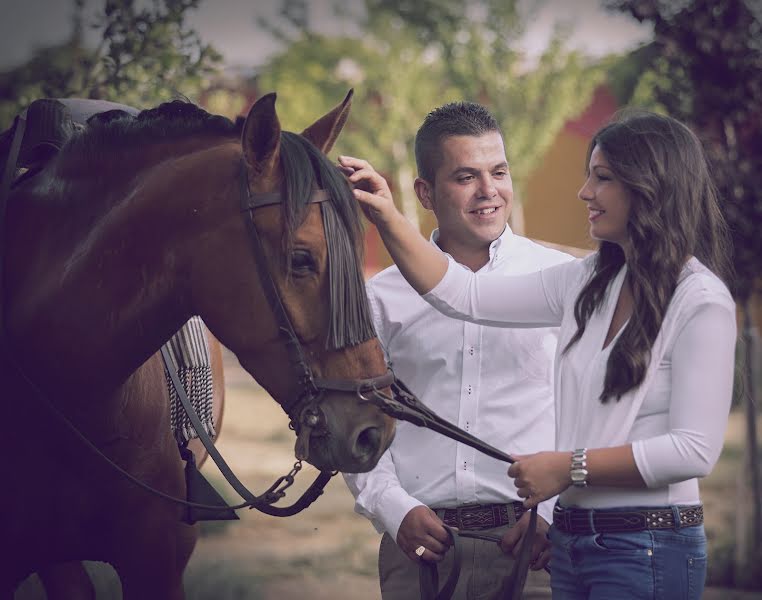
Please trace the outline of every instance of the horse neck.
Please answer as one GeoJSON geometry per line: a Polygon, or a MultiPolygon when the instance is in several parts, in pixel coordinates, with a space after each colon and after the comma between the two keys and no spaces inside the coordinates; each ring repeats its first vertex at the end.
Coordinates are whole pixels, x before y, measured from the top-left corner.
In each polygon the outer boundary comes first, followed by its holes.
{"type": "Polygon", "coordinates": [[[150,148],[110,170],[120,175],[67,182],[61,186],[69,195],[56,203],[37,198],[19,210],[19,224],[34,222],[41,234],[34,245],[24,244],[22,234],[9,241],[9,247],[17,250],[9,289],[17,290],[8,306],[13,337],[38,358],[42,347],[46,356],[67,358],[51,360],[52,378],[60,384],[87,385],[105,389],[121,382],[150,356],[191,314],[185,277],[194,247],[193,241],[205,229],[215,228],[222,212],[209,205],[210,190],[229,188],[236,152],[240,155],[240,145],[207,138],[150,148]],[[95,203],[78,212],[73,199],[81,203],[96,199],[95,203]],[[226,182],[214,181],[217,174],[228,176],[226,182]]]}

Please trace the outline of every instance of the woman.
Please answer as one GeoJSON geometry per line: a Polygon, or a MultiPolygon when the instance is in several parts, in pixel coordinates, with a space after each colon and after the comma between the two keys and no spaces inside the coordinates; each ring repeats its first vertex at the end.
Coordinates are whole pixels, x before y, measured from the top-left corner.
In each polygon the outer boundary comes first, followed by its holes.
{"type": "Polygon", "coordinates": [[[600,249],[591,256],[528,275],[511,277],[473,274],[427,243],[395,208],[386,182],[364,161],[342,156],[341,164],[354,170],[355,194],[408,282],[431,304],[449,316],[495,326],[560,326],[555,383],[557,435],[555,451],[522,456],[508,469],[528,507],[560,493],[550,534],[553,597],[563,599],[657,598],[701,598],[706,572],[706,544],[697,478],[707,475],[720,454],[731,399],[736,331],[734,303],[721,278],[727,274],[727,233],[699,140],[688,128],[671,118],[646,112],[620,117],[594,135],[588,154],[587,179],[578,196],[588,207],[591,236],[600,241],[600,249]]]}

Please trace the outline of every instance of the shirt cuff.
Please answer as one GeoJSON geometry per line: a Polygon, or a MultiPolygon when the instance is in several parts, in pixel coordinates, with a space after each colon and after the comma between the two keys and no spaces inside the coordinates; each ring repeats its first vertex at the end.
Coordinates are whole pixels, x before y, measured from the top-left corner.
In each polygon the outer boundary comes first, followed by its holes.
{"type": "Polygon", "coordinates": [[[538,506],[538,516],[543,518],[550,526],[553,521],[553,509],[558,497],[554,495],[554,497],[542,502],[538,506]]]}
{"type": "Polygon", "coordinates": [[[395,487],[387,490],[382,499],[383,505],[383,511],[379,511],[378,519],[383,528],[392,538],[396,542],[397,534],[402,521],[409,511],[418,506],[423,506],[421,502],[411,496],[400,487],[395,487]]]}

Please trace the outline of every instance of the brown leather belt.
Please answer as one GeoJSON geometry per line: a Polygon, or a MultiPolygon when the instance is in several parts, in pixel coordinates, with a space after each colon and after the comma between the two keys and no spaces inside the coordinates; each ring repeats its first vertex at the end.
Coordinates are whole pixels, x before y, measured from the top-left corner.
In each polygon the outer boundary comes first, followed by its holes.
{"type": "Polygon", "coordinates": [[[513,526],[526,510],[521,501],[516,501],[509,504],[469,505],[463,505],[456,508],[434,509],[446,525],[463,530],[484,530],[508,525],[513,526]]]}
{"type": "Polygon", "coordinates": [[[624,510],[565,508],[556,504],[553,514],[553,525],[563,532],[574,534],[588,534],[642,531],[650,529],[671,529],[698,525],[703,523],[703,505],[670,508],[672,507],[647,508],[636,510],[624,510]]]}

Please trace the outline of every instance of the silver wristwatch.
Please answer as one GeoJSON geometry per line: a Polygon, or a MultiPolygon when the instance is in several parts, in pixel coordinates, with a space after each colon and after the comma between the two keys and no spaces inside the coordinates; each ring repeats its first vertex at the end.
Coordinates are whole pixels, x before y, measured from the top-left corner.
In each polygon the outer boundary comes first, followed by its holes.
{"type": "Polygon", "coordinates": [[[570,477],[573,485],[577,487],[585,487],[588,485],[587,478],[588,477],[586,448],[575,450],[572,454],[570,473],[570,477]]]}

